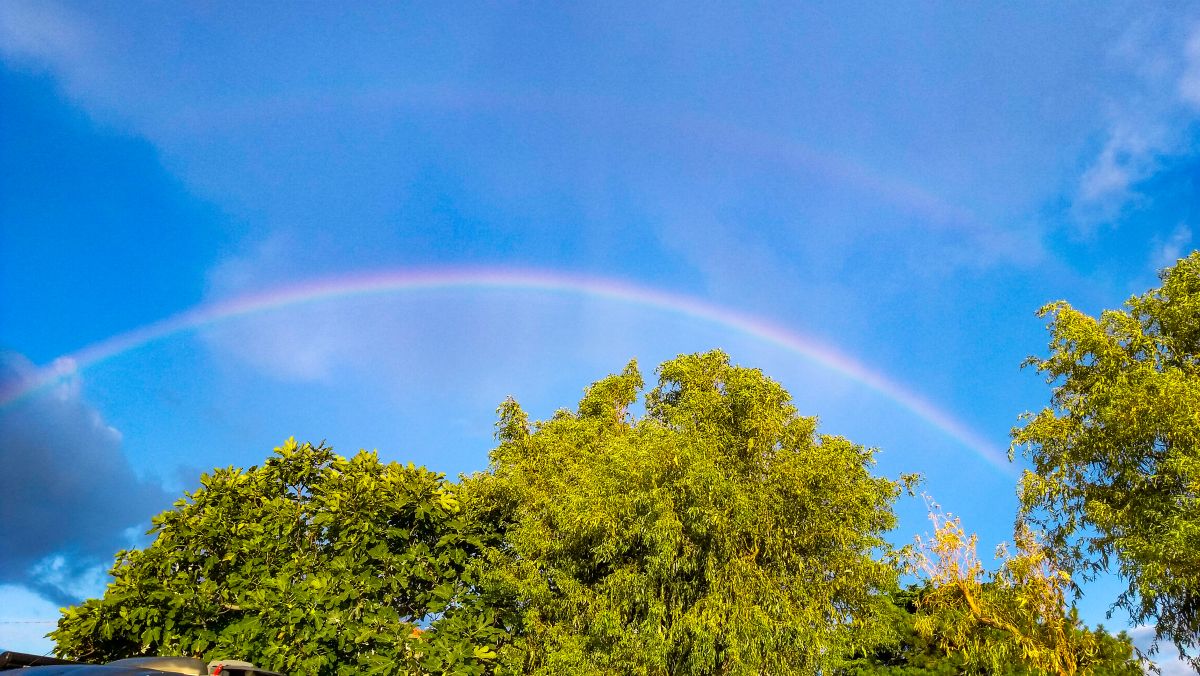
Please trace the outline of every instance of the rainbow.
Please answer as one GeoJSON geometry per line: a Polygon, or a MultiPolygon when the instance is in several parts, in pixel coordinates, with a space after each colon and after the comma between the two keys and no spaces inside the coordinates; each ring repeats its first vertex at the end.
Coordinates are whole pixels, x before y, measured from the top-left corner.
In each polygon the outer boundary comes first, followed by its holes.
{"type": "Polygon", "coordinates": [[[244,101],[209,112],[202,120],[188,120],[187,124],[205,124],[215,120],[264,120],[278,108],[317,110],[332,105],[351,105],[386,114],[406,109],[476,113],[491,110],[520,115],[555,113],[571,116],[578,110],[606,110],[613,116],[641,121],[661,135],[682,135],[689,142],[699,142],[724,152],[742,153],[836,181],[922,217],[930,225],[978,230],[990,227],[968,209],[949,202],[916,183],[881,171],[845,155],[832,153],[805,144],[792,135],[762,130],[726,119],[693,112],[681,115],[672,109],[612,97],[557,91],[553,93],[451,86],[444,83],[432,86],[367,88],[351,91],[308,93],[301,101],[291,97],[244,101]]]}
{"type": "Polygon", "coordinates": [[[87,367],[170,336],[269,310],[347,297],[457,289],[519,290],[580,295],[680,314],[719,325],[790,351],[877,392],[937,428],[1006,474],[1013,471],[1007,455],[950,415],[921,396],[836,349],[764,319],[686,296],[607,278],[533,270],[460,268],[394,270],[313,280],[203,304],[164,319],[106,339],[59,358],[49,365],[0,394],[0,409],[60,380],[66,372],[87,367]]]}

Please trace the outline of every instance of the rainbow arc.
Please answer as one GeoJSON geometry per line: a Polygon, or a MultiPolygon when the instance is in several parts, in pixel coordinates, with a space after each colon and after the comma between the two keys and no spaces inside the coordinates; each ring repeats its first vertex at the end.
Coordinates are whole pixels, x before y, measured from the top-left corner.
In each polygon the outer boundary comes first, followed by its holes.
{"type": "Polygon", "coordinates": [[[996,468],[1010,474],[1013,470],[1005,454],[950,414],[918,394],[841,351],[768,320],[687,296],[606,278],[535,270],[472,268],[439,268],[394,270],[313,280],[202,304],[159,321],[117,335],[64,356],[0,395],[0,407],[5,407],[62,378],[65,366],[83,369],[159,340],[235,318],[286,307],[352,297],[459,289],[510,290],[577,295],[674,313],[716,324],[776,346],[829,369],[880,394],[946,434],[996,468]]]}

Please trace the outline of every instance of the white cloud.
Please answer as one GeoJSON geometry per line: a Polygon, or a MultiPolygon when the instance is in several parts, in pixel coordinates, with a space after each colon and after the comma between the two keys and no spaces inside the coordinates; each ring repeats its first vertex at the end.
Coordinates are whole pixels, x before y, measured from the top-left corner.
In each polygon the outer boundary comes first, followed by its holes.
{"type": "Polygon", "coordinates": [[[1138,185],[1156,175],[1170,159],[1192,154],[1186,129],[1195,121],[1200,104],[1200,25],[1186,35],[1151,22],[1132,26],[1111,55],[1133,79],[1131,85],[1111,93],[1108,128],[1103,132],[1103,142],[1080,176],[1074,203],[1074,214],[1085,224],[1114,219],[1129,202],[1139,199],[1138,185]]]}
{"type": "Polygon", "coordinates": [[[1131,186],[1155,173],[1158,154],[1167,147],[1161,131],[1148,125],[1138,125],[1122,120],[1109,129],[1107,140],[1093,164],[1084,173],[1079,184],[1079,198],[1088,203],[1096,203],[1115,199],[1123,202],[1129,198],[1131,186]]]}
{"type": "Polygon", "coordinates": [[[219,353],[232,355],[242,363],[252,365],[277,379],[287,382],[327,382],[337,367],[360,352],[362,327],[352,315],[339,307],[328,304],[273,312],[224,322],[205,332],[203,336],[209,346],[219,353]]]}
{"type": "Polygon", "coordinates": [[[1192,239],[1192,231],[1187,225],[1180,223],[1166,240],[1158,239],[1154,242],[1151,264],[1157,270],[1173,265],[1190,251],[1192,239]]]}
{"type": "MultiPolygon", "coordinates": [[[[222,322],[201,334],[207,344],[218,353],[231,356],[285,382],[326,382],[333,371],[354,355],[355,349],[362,342],[355,337],[363,331],[360,325],[338,307],[325,304],[306,304],[283,313],[275,312],[222,322]]],[[[296,239],[283,232],[277,232],[267,238],[249,245],[242,255],[226,257],[210,269],[207,278],[210,299],[236,297],[252,290],[276,287],[296,278],[295,268],[304,266],[297,254],[302,248],[296,239]]]]}
{"type": "MultiPolygon", "coordinates": [[[[1152,656],[1151,660],[1159,667],[1161,676],[1186,676],[1197,673],[1180,656],[1174,645],[1168,641],[1160,641],[1158,645],[1158,652],[1152,656]]],[[[1128,632],[1135,646],[1144,652],[1150,650],[1154,643],[1155,630],[1153,626],[1146,625],[1132,628],[1128,632]]]]}
{"type": "MultiPolygon", "coordinates": [[[[112,564],[109,560],[102,563],[80,565],[62,554],[56,554],[47,557],[35,564],[30,570],[30,575],[37,580],[40,587],[48,587],[59,591],[67,597],[81,599],[101,596],[110,580],[108,571],[112,564]]],[[[133,547],[133,542],[126,546],[133,547]]]]}

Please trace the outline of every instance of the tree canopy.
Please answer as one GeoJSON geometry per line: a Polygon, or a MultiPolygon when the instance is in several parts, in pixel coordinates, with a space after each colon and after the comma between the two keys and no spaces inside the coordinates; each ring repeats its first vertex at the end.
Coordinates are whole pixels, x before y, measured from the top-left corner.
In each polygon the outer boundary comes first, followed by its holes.
{"type": "Polygon", "coordinates": [[[374,452],[343,459],[326,446],[287,442],[259,467],[218,469],[201,478],[201,486],[154,519],[148,548],[119,552],[105,596],[66,610],[53,636],[60,656],[95,661],[149,654],[247,658],[270,669],[299,674],[641,674],[646,676],[784,673],[985,673],[1003,666],[1013,672],[1137,674],[1128,640],[1085,629],[1065,605],[1065,571],[1024,525],[1018,528],[1017,553],[988,579],[956,519],[943,521],[925,553],[925,586],[907,596],[896,595],[907,552],[892,550],[883,535],[896,525],[893,503],[917,478],[873,476],[874,450],[817,431],[817,419],[799,415],[785,389],[756,369],[735,366],[722,351],[679,356],[661,365],[649,392],[635,362],[590,386],[577,406],[536,423],[510,398],[499,407],[489,469],[453,482],[423,468],[381,462],[374,452]]]}
{"type": "Polygon", "coordinates": [[[514,639],[501,650],[502,663],[513,672],[539,674],[720,674],[815,673],[833,667],[855,648],[874,647],[884,634],[879,611],[898,574],[882,535],[896,524],[892,508],[902,483],[871,475],[873,451],[840,437],[817,434],[815,419],[798,415],[786,391],[757,370],[733,366],[724,353],[680,356],[658,368],[659,382],[645,397],[645,416],[631,415],[644,381],[634,364],[590,387],[575,411],[561,410],[552,419],[533,424],[513,400],[500,407],[499,439],[490,471],[471,480],[467,494],[503,537],[504,549],[494,552],[492,582],[521,604],[514,639]]]}
{"type": "Polygon", "coordinates": [[[1074,586],[1069,574],[1058,566],[1052,552],[1026,522],[1017,522],[1011,549],[1006,543],[997,549],[998,569],[986,571],[976,552],[977,536],[967,535],[958,518],[944,513],[930,501],[930,517],[936,531],[927,539],[918,537],[913,559],[924,585],[905,596],[912,629],[926,649],[923,661],[928,663],[929,648],[949,658],[937,663],[940,669],[958,663],[962,670],[977,673],[1022,673],[1073,676],[1080,674],[1136,675],[1142,673],[1141,658],[1126,635],[1112,636],[1099,627],[1092,631],[1081,622],[1074,606],[1067,603],[1074,586]]]}
{"type": "MultiPolygon", "coordinates": [[[[1050,318],[1050,355],[1029,360],[1052,385],[1051,405],[1026,419],[1024,426],[1014,431],[1014,445],[1033,461],[1033,470],[1024,475],[1020,490],[1022,517],[1045,529],[1062,565],[1090,577],[1114,565],[1128,587],[1114,602],[1138,623],[1154,623],[1158,637],[1172,640],[1185,655],[1200,645],[1200,252],[1195,252],[1161,273],[1162,286],[1129,299],[1122,310],[1107,310],[1095,319],[1061,301],[1043,307],[1039,314],[1050,318]]],[[[1192,665],[1200,670],[1200,654],[1191,653],[1192,665]]]]}
{"type": "MultiPolygon", "coordinates": [[[[927,580],[921,585],[914,584],[891,595],[889,606],[883,611],[894,638],[871,651],[854,655],[838,673],[849,676],[960,676],[964,674],[998,676],[1031,676],[1048,673],[1044,658],[1039,665],[1022,654],[1018,640],[1004,630],[985,625],[969,617],[969,606],[952,596],[962,590],[936,587],[927,580]]],[[[1067,642],[1074,648],[1087,647],[1078,672],[1101,676],[1140,676],[1144,673],[1129,636],[1123,632],[1116,635],[1109,634],[1103,627],[1088,629],[1076,623],[1071,626],[1067,642]]],[[[1014,597],[1013,589],[996,589],[986,582],[975,591],[986,598],[985,604],[994,607],[998,600],[1014,597]]]]}
{"type": "Polygon", "coordinates": [[[219,469],[201,478],[201,487],[153,520],[153,543],[143,550],[119,552],[105,596],[66,610],[52,636],[62,657],[100,662],[146,654],[249,658],[265,668],[299,674],[484,673],[499,632],[488,620],[488,612],[473,613],[469,563],[484,544],[463,522],[455,492],[442,476],[420,468],[380,462],[375,454],[364,452],[345,460],[326,447],[288,441],[260,467],[219,469]]]}

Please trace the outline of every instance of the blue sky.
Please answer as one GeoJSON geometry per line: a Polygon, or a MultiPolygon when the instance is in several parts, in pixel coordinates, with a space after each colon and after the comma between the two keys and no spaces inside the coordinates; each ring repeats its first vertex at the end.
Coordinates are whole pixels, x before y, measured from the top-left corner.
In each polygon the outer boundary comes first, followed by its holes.
{"type": "MultiPolygon", "coordinates": [[[[1061,297],[1092,313],[1155,285],[1157,270],[1200,244],[1200,11],[1178,3],[811,3],[802,7],[672,4],[426,6],[241,3],[69,3],[10,0],[0,6],[0,337],[4,381],[14,386],[57,362],[56,383],[0,410],[3,465],[41,488],[0,496],[0,528],[23,545],[0,553],[1,620],[43,620],[59,604],[103,588],[102,565],[207,467],[258,462],[285,438],[327,439],[343,453],[364,447],[453,474],[485,468],[495,405],[512,393],[537,417],[576,403],[585,385],[637,357],[645,370],[678,353],[720,347],[781,381],[826,430],[881,449],[879,472],[923,471],[930,494],[981,534],[983,552],[1010,535],[1014,481],[927,420],[845,374],[731,325],[580,292],[476,287],[342,297],[262,311],[178,333],[90,364],[59,358],[197,306],[321,280],[416,270],[540,271],[565,277],[588,276],[686,297],[761,320],[848,356],[930,403],[1000,450],[1019,414],[1046,404],[1048,388],[1020,362],[1047,345],[1036,307],[1061,297]]],[[[46,625],[0,624],[0,645],[44,649],[46,625]]],[[[921,506],[902,503],[898,543],[926,529],[921,506]]],[[[1111,589],[1099,584],[1082,608],[1099,622],[1111,589]]]]}

